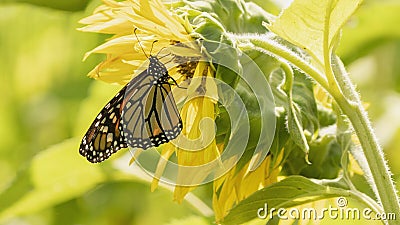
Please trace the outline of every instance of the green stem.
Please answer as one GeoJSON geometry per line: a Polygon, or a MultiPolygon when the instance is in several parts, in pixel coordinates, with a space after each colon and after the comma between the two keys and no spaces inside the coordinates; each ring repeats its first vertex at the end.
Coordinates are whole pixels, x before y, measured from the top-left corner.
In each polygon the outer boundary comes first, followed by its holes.
{"type": "MultiPolygon", "coordinates": [[[[390,170],[386,163],[383,152],[374,133],[366,112],[362,105],[361,100],[352,84],[344,67],[339,58],[331,54],[331,49],[329,36],[329,32],[324,32],[324,62],[325,74],[328,80],[329,88],[332,96],[343,112],[349,119],[359,139],[366,159],[368,163],[369,171],[364,171],[367,175],[367,179],[371,186],[378,200],[382,205],[385,212],[393,212],[398,213],[400,210],[396,188],[392,182],[390,170]],[[373,182],[368,175],[372,175],[373,182]]],[[[325,24],[325,30],[329,30],[330,22],[330,13],[326,13],[325,24]]],[[[390,221],[390,224],[395,223],[400,223],[390,221]]],[[[327,10],[331,10],[331,7],[327,7],[327,10]]],[[[332,1],[328,2],[331,6],[332,1]]]]}
{"type": "Polygon", "coordinates": [[[375,212],[378,213],[382,214],[383,213],[382,208],[381,206],[367,195],[363,193],[356,190],[351,190],[350,193],[351,193],[351,197],[360,202],[362,202],[365,204],[375,212]]]}
{"type": "MultiPolygon", "coordinates": [[[[395,213],[399,213],[400,209],[395,187],[392,181],[390,171],[386,164],[382,150],[380,147],[374,134],[366,113],[360,104],[352,105],[345,102],[338,103],[343,111],[348,117],[351,122],[360,142],[371,172],[375,187],[372,187],[381,203],[385,212],[395,213]]],[[[395,224],[400,224],[399,222],[391,221],[395,224]]]]}
{"type": "MultiPolygon", "coordinates": [[[[275,57],[284,59],[310,76],[330,94],[335,100],[343,112],[348,116],[359,139],[369,167],[371,171],[372,179],[370,183],[378,199],[381,203],[386,213],[400,213],[400,208],[395,187],[392,181],[390,171],[386,164],[382,150],[378,143],[377,139],[374,134],[366,113],[358,97],[357,93],[352,86],[344,68],[341,73],[329,74],[335,76],[336,80],[349,81],[347,82],[328,82],[325,78],[323,74],[314,68],[300,57],[282,45],[271,39],[256,35],[247,35],[243,36],[232,36],[237,40],[246,42],[249,41],[263,52],[267,54],[271,54],[275,57]]],[[[400,220],[386,221],[390,224],[400,224],[400,220]]],[[[327,72],[333,72],[331,67],[327,72]]]]}
{"type": "MultiPolygon", "coordinates": [[[[331,48],[330,43],[329,32],[324,32],[323,46],[324,64],[322,65],[325,70],[325,75],[327,78],[329,86],[329,90],[334,93],[330,93],[334,96],[341,97],[345,97],[341,92],[339,86],[332,70],[331,63],[331,48]]],[[[330,20],[332,1],[329,1],[329,7],[326,8],[327,12],[325,14],[326,16],[324,22],[325,20],[324,26],[325,26],[324,30],[329,30],[330,22],[330,20]]]]}
{"type": "Polygon", "coordinates": [[[284,46],[275,41],[270,39],[266,39],[261,36],[257,35],[246,35],[240,36],[232,35],[231,37],[238,40],[249,41],[256,46],[261,48],[257,49],[267,54],[272,54],[277,57],[283,59],[287,61],[291,64],[300,69],[317,81],[323,88],[328,89],[329,86],[327,81],[322,74],[322,73],[312,66],[309,63],[292,51],[291,51],[284,46]]]}
{"type": "MultiPolygon", "coordinates": [[[[376,187],[372,187],[378,199],[381,203],[386,213],[400,213],[400,208],[396,189],[391,177],[391,173],[386,163],[383,152],[374,133],[366,112],[362,105],[362,103],[357,93],[350,83],[350,79],[345,70],[343,65],[338,58],[335,58],[338,69],[335,72],[336,79],[344,82],[338,82],[341,88],[345,94],[349,93],[349,97],[351,101],[336,100],[342,110],[348,117],[351,122],[360,142],[368,164],[375,186],[376,187]]],[[[400,220],[395,221],[389,221],[390,224],[400,224],[400,220]]]]}
{"type": "Polygon", "coordinates": [[[354,190],[346,190],[339,188],[332,187],[331,189],[330,187],[330,192],[336,195],[336,196],[349,197],[363,204],[375,212],[378,213],[382,214],[383,212],[381,206],[375,202],[375,201],[365,194],[361,192],[354,190]]]}

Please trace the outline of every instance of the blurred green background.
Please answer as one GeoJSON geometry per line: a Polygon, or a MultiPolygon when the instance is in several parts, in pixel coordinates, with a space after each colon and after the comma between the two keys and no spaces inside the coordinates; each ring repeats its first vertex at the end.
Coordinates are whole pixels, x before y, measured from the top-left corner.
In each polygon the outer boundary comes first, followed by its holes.
{"type": "MultiPolygon", "coordinates": [[[[89,164],[78,152],[80,139],[99,110],[121,87],[91,80],[85,76],[101,60],[103,56],[92,56],[82,63],[83,54],[103,42],[106,36],[76,31],[78,20],[88,15],[100,4],[99,0],[90,1],[76,0],[64,1],[26,0],[4,1],[0,2],[0,94],[1,98],[0,119],[0,224],[209,224],[210,220],[203,219],[202,214],[188,203],[178,204],[173,201],[173,194],[165,188],[159,188],[151,194],[149,182],[139,179],[135,179],[123,172],[114,173],[115,162],[105,162],[102,166],[89,164]]],[[[400,147],[400,78],[400,1],[366,1],[344,29],[338,53],[344,61],[368,108],[378,136],[385,151],[395,179],[400,178],[400,155],[398,151],[400,147]]],[[[281,6],[259,0],[265,9],[277,14],[281,6]]],[[[197,193],[207,204],[212,200],[199,189],[197,193]]]]}

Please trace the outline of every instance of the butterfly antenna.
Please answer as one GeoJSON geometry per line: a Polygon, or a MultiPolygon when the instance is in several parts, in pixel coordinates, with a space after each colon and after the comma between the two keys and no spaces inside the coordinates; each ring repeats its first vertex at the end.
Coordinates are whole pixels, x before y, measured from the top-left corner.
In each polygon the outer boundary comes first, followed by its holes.
{"type": "MultiPolygon", "coordinates": [[[[151,55],[154,45],[154,43],[158,41],[159,40],[154,40],[156,41],[153,41],[150,52],[150,56],[151,55]]],[[[158,55],[158,54],[157,53],[157,55],[158,55]]]]}
{"type": "MultiPolygon", "coordinates": [[[[140,42],[140,39],[138,37],[136,32],[137,28],[135,28],[134,31],[134,33],[138,41],[138,43],[141,49],[146,57],[147,58],[149,58],[145,51],[144,50],[140,42]]],[[[151,52],[150,50],[150,54],[151,56],[151,52]]],[[[152,47],[153,49],[153,44],[152,47]]],[[[153,43],[154,45],[154,42],[153,43]]]]}

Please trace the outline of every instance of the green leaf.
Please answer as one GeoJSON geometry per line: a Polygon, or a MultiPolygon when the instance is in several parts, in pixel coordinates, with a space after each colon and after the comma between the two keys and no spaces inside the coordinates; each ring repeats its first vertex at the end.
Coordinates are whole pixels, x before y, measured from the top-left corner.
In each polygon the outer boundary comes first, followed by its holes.
{"type": "MultiPolygon", "coordinates": [[[[282,115],[277,118],[277,120],[276,129],[274,139],[272,144],[270,148],[270,151],[273,156],[279,156],[281,152],[288,141],[290,137],[290,135],[287,130],[285,117],[282,115]]],[[[272,161],[269,167],[271,169],[275,167],[277,163],[283,163],[281,162],[277,161],[278,157],[272,157],[272,161]]],[[[284,150],[284,154],[283,161],[284,162],[287,157],[290,153],[290,150],[289,150],[285,148],[284,150]]],[[[304,162],[304,156],[296,160],[300,160],[304,162]]]]}
{"type": "Polygon", "coordinates": [[[283,90],[285,91],[287,98],[286,110],[287,112],[287,127],[293,141],[295,143],[303,150],[306,155],[305,159],[309,164],[308,158],[309,150],[309,146],[306,137],[304,133],[303,126],[300,119],[300,115],[299,108],[295,104],[293,100],[293,94],[292,96],[293,86],[293,82],[294,76],[292,68],[287,64],[283,62],[282,67],[285,74],[285,82],[283,86],[283,90]]]}
{"type": "Polygon", "coordinates": [[[282,173],[289,175],[300,175],[305,176],[310,178],[327,179],[332,179],[337,178],[339,173],[341,169],[341,161],[342,151],[334,136],[330,135],[326,135],[310,143],[309,159],[311,163],[310,165],[303,160],[298,160],[304,158],[304,154],[302,150],[290,143],[285,146],[285,150],[290,151],[290,154],[286,160],[283,169],[282,173]]]}
{"type": "Polygon", "coordinates": [[[299,120],[299,111],[298,109],[294,107],[293,101],[289,101],[287,109],[288,114],[287,115],[287,127],[290,134],[291,138],[296,145],[300,147],[306,155],[305,159],[309,164],[308,158],[309,150],[309,146],[303,130],[303,126],[302,125],[301,120],[299,120]]]}
{"type": "MultiPolygon", "coordinates": [[[[262,25],[262,21],[268,21],[269,14],[256,4],[250,2],[248,3],[242,0],[236,1],[227,1],[210,0],[206,1],[186,1],[184,10],[178,12],[184,17],[188,19],[194,28],[192,36],[205,40],[202,45],[212,57],[218,61],[223,60],[226,64],[225,66],[239,72],[241,68],[239,62],[240,53],[235,46],[235,41],[230,38],[229,32],[235,33],[244,32],[254,33],[265,29],[262,25]]],[[[226,82],[234,88],[239,79],[225,68],[217,68],[216,77],[226,82]]]]}
{"type": "Polygon", "coordinates": [[[257,217],[257,213],[260,208],[264,208],[267,203],[269,208],[287,208],[297,206],[318,200],[330,198],[337,196],[343,196],[340,194],[346,193],[346,190],[320,185],[304,177],[298,176],[292,176],[271,185],[254,193],[246,199],[242,201],[235,207],[234,207],[224,219],[222,224],[241,224],[257,217]]]}
{"type": "MultiPolygon", "coordinates": [[[[319,124],[318,114],[319,114],[315,97],[314,98],[313,83],[305,75],[295,70],[294,73],[294,80],[292,93],[293,97],[293,103],[297,109],[300,109],[300,113],[299,117],[304,129],[308,131],[312,135],[319,130],[320,125],[319,124]]],[[[269,79],[269,81],[274,96],[276,107],[287,108],[288,101],[286,93],[283,90],[284,76],[281,71],[277,71],[272,73],[269,79]]],[[[333,111],[329,113],[333,116],[333,111]]]]}
{"type": "Polygon", "coordinates": [[[246,111],[249,118],[250,131],[249,136],[248,142],[245,150],[242,156],[236,165],[236,171],[240,171],[243,167],[252,157],[254,153],[255,147],[257,146],[260,136],[261,128],[262,130],[261,123],[261,117],[260,108],[255,95],[245,82],[242,81],[238,83],[235,91],[239,94],[240,98],[242,99],[247,111],[246,111]]]}
{"type": "MultiPolygon", "coordinates": [[[[285,113],[278,114],[280,117],[284,117],[290,134],[290,140],[302,148],[305,153],[307,148],[304,144],[304,140],[302,136],[306,130],[309,135],[315,136],[320,127],[319,123],[317,106],[316,105],[316,101],[314,97],[313,86],[312,82],[304,75],[296,71],[295,72],[293,87],[292,89],[293,101],[289,103],[290,101],[287,94],[283,90],[284,80],[284,76],[281,70],[280,70],[270,74],[269,81],[274,95],[275,103],[277,107],[285,110],[285,113]],[[294,118],[298,119],[299,127],[295,124],[294,118]],[[288,107],[291,103],[293,107],[288,107]]],[[[282,143],[282,140],[287,140],[285,136],[282,136],[276,135],[275,138],[280,138],[279,142],[284,145],[287,143],[282,143]]],[[[285,155],[289,154],[293,148],[285,148],[285,155]]],[[[305,162],[304,155],[295,161],[300,161],[305,162]]],[[[284,130],[277,131],[282,135],[286,132],[284,130]]],[[[272,152],[277,149],[273,149],[272,152]]]]}
{"type": "Polygon", "coordinates": [[[329,108],[324,106],[323,104],[317,102],[318,116],[319,123],[320,127],[327,127],[331,125],[335,124],[335,123],[337,119],[336,114],[333,113],[332,109],[329,108]]]}
{"type": "Polygon", "coordinates": [[[286,9],[280,15],[268,28],[275,33],[292,43],[306,50],[320,65],[324,65],[324,54],[325,48],[331,49],[336,41],[339,31],[349,18],[359,6],[363,0],[296,0],[286,9]]]}
{"type": "Polygon", "coordinates": [[[90,189],[94,187],[105,179],[98,165],[94,165],[89,163],[79,155],[78,150],[79,139],[74,138],[55,145],[35,156],[28,167],[22,171],[13,184],[8,189],[5,193],[13,193],[12,197],[6,196],[2,196],[2,200],[7,202],[8,208],[1,207],[0,216],[0,222],[18,215],[31,213],[82,195],[90,189]]]}
{"type": "MultiPolygon", "coordinates": [[[[266,12],[259,6],[251,2],[246,2],[242,0],[234,1],[228,1],[208,0],[206,1],[187,1],[185,2],[191,9],[188,14],[189,18],[193,18],[193,24],[202,24],[206,21],[206,26],[214,26],[210,23],[215,23],[225,31],[236,33],[253,33],[266,29],[262,27],[262,21],[268,21],[269,14],[266,12]]],[[[212,39],[216,41],[218,39],[212,39]]]]}
{"type": "Polygon", "coordinates": [[[303,74],[295,70],[294,72],[293,97],[293,101],[296,106],[296,108],[300,110],[301,117],[300,115],[302,125],[304,130],[308,130],[309,134],[313,135],[319,130],[320,126],[318,118],[318,112],[317,107],[316,100],[314,96],[314,91],[313,82],[309,79],[303,74]]]}

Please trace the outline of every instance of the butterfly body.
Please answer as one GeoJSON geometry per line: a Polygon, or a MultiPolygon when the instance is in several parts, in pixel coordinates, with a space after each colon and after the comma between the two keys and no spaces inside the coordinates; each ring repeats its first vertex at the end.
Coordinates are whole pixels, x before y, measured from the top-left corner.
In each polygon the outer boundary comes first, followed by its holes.
{"type": "Polygon", "coordinates": [[[103,161],[108,158],[119,149],[129,147],[147,149],[151,147],[156,147],[171,140],[176,138],[182,130],[182,124],[180,116],[173,97],[171,93],[171,87],[169,81],[171,78],[165,65],[156,57],[150,55],[148,68],[134,78],[118,92],[114,98],[105,106],[97,116],[82,140],[79,151],[82,156],[86,157],[88,161],[94,163],[103,161]]]}

